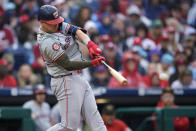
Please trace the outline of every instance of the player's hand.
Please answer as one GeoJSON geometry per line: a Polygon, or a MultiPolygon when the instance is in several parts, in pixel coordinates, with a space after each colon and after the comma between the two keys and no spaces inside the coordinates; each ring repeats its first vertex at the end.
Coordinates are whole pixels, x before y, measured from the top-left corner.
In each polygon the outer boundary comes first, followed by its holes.
{"type": "Polygon", "coordinates": [[[94,56],[100,56],[102,52],[100,48],[92,41],[89,41],[87,45],[88,51],[89,49],[89,54],[91,58],[94,58],[94,56]]]}
{"type": "Polygon", "coordinates": [[[105,61],[106,60],[105,57],[99,56],[98,57],[94,59],[91,61],[93,67],[94,66],[98,66],[102,65],[102,62],[100,61],[105,61]]]}

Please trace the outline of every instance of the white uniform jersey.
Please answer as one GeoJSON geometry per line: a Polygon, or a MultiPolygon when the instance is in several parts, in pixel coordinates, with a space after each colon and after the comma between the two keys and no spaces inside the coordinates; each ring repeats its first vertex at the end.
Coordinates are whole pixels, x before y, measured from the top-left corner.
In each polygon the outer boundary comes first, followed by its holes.
{"type": "Polygon", "coordinates": [[[50,123],[50,107],[48,103],[44,102],[43,102],[41,107],[40,107],[36,104],[34,100],[30,100],[30,101],[25,102],[23,106],[23,108],[31,109],[32,113],[37,117],[34,119],[36,126],[36,131],[45,131],[51,126],[50,123]]]}
{"type": "Polygon", "coordinates": [[[75,71],[68,71],[62,67],[56,64],[56,62],[58,59],[59,58],[66,53],[66,54],[70,60],[70,61],[77,60],[79,61],[82,60],[82,54],[79,48],[79,45],[74,39],[71,35],[66,35],[58,32],[56,33],[52,33],[50,34],[40,30],[38,34],[37,38],[39,45],[39,46],[43,59],[45,62],[47,69],[48,73],[52,76],[57,76],[69,74],[70,73],[75,71]]]}

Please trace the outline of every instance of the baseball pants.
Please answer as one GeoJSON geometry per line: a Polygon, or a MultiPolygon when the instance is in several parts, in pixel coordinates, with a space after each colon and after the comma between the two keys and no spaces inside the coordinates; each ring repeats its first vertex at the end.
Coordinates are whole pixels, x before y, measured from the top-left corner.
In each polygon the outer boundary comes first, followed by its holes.
{"type": "Polygon", "coordinates": [[[94,95],[92,90],[88,82],[82,78],[79,74],[75,74],[73,75],[67,76],[60,78],[52,78],[51,81],[51,87],[52,91],[57,98],[59,102],[60,113],[61,117],[61,123],[59,123],[48,129],[47,131],[76,131],[80,124],[81,119],[81,115],[91,130],[92,131],[107,131],[107,130],[101,117],[98,111],[94,95]]]}

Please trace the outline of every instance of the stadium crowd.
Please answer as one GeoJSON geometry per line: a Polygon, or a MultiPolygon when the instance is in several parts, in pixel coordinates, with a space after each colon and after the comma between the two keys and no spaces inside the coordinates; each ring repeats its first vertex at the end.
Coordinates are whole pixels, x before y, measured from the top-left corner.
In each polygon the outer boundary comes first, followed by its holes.
{"type": "MultiPolygon", "coordinates": [[[[87,30],[92,40],[103,50],[103,54],[106,58],[106,61],[110,66],[119,71],[128,79],[128,84],[125,88],[136,88],[140,87],[151,88],[164,88],[170,86],[173,88],[196,88],[196,43],[196,1],[192,0],[65,0],[1,0],[0,5],[0,88],[12,87],[15,88],[31,87],[37,84],[41,83],[48,87],[50,86],[50,77],[47,73],[37,44],[36,37],[40,25],[37,19],[37,13],[41,5],[46,4],[50,4],[56,6],[60,11],[59,13],[64,17],[66,22],[79,26],[87,30]]],[[[100,66],[95,68],[85,69],[82,72],[85,78],[95,87],[103,86],[111,88],[121,87],[120,83],[110,76],[105,66],[100,66]]],[[[83,48],[84,53],[85,55],[85,48],[83,48]]]]}

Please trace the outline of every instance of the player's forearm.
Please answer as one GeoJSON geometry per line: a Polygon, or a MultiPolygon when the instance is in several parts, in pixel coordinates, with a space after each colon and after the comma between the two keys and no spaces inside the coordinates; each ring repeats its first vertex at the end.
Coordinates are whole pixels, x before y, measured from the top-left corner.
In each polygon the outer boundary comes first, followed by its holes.
{"type": "Polygon", "coordinates": [[[86,45],[88,44],[88,40],[89,42],[90,40],[89,36],[82,31],[81,30],[77,30],[76,33],[76,39],[77,39],[81,42],[86,45]]]}
{"type": "Polygon", "coordinates": [[[91,61],[70,61],[67,55],[66,54],[64,55],[57,60],[56,63],[61,66],[65,69],[69,71],[76,70],[84,69],[85,68],[92,66],[92,65],[91,61]]]}

